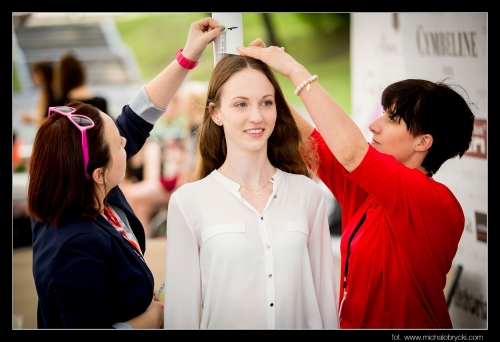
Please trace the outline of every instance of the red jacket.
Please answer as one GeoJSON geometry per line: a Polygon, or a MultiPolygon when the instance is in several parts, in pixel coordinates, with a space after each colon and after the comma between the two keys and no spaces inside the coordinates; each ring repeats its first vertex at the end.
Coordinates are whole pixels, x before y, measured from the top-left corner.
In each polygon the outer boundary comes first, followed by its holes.
{"type": "Polygon", "coordinates": [[[451,329],[452,325],[443,290],[446,283],[446,276],[452,265],[465,224],[465,217],[460,204],[448,188],[416,169],[411,169],[396,161],[393,156],[381,153],[370,145],[367,154],[359,166],[350,173],[338,162],[316,129],[309,138],[316,140],[320,161],[318,176],[332,192],[342,208],[341,270],[339,305],[340,328],[411,329],[451,329]],[[349,241],[358,223],[366,212],[366,219],[354,235],[350,244],[346,285],[347,294],[341,308],[344,291],[344,275],[349,241]]]}

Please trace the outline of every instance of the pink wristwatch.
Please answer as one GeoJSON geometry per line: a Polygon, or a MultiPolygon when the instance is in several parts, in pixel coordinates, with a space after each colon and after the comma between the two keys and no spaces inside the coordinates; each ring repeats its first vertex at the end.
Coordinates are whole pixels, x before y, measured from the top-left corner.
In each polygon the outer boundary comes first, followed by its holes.
{"type": "Polygon", "coordinates": [[[198,65],[198,61],[196,61],[194,62],[184,57],[182,54],[183,49],[181,47],[177,52],[175,56],[176,59],[180,65],[184,68],[189,70],[193,69],[198,65]]]}

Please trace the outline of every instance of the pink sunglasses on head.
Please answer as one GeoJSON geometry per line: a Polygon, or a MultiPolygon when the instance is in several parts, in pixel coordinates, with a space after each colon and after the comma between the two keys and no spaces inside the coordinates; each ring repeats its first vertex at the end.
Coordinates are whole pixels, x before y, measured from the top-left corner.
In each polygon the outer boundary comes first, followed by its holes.
{"type": "Polygon", "coordinates": [[[87,172],[87,168],[89,159],[88,145],[86,133],[86,130],[93,128],[95,125],[93,121],[88,117],[83,115],[77,114],[73,114],[77,111],[73,107],[62,106],[58,107],[49,107],[48,112],[48,116],[55,112],[66,117],[79,129],[82,134],[82,148],[84,163],[84,169],[87,179],[91,178],[87,172]]]}

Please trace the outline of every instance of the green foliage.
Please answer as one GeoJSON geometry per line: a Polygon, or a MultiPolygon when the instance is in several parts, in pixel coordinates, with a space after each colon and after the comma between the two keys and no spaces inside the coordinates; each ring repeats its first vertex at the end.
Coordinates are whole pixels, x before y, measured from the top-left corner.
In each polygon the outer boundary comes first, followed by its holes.
{"type": "Polygon", "coordinates": [[[334,35],[336,30],[339,30],[345,27],[350,25],[350,13],[296,13],[295,16],[300,20],[312,27],[316,34],[327,35],[334,35]]]}
{"type": "MultiPolygon", "coordinates": [[[[349,13],[270,13],[269,16],[275,36],[281,46],[312,73],[319,76],[318,80],[322,85],[349,114],[351,110],[350,97],[349,17],[349,13]]],[[[190,23],[212,14],[189,12],[187,13],[142,13],[117,16],[115,20],[123,41],[132,48],[136,56],[144,79],[149,81],[172,61],[177,50],[184,46],[190,23]]],[[[262,13],[244,13],[242,15],[243,28],[243,44],[247,45],[256,38],[262,38],[267,44],[269,39],[262,13]]],[[[197,67],[190,72],[189,77],[201,81],[209,81],[213,67],[213,47],[211,43],[205,51],[197,67]]],[[[294,105],[302,105],[299,97],[293,95],[294,88],[289,79],[277,75],[286,97],[294,105]]]]}
{"type": "Polygon", "coordinates": [[[13,173],[20,173],[27,172],[28,170],[28,168],[23,164],[21,164],[17,166],[13,169],[13,173]]]}
{"type": "MultiPolygon", "coordinates": [[[[142,13],[140,14],[129,14],[122,16],[117,16],[115,20],[123,42],[130,46],[134,52],[140,66],[143,79],[150,80],[155,76],[169,64],[174,58],[176,52],[179,48],[184,47],[190,23],[209,15],[205,13],[156,13],[152,14],[142,13]]],[[[196,77],[195,72],[199,72],[195,68],[191,77],[196,77]]],[[[208,48],[203,56],[206,57],[209,53],[208,48]]]]}
{"type": "Polygon", "coordinates": [[[14,59],[13,58],[12,65],[12,88],[13,92],[17,92],[21,90],[21,84],[20,82],[18,73],[14,59]]]}

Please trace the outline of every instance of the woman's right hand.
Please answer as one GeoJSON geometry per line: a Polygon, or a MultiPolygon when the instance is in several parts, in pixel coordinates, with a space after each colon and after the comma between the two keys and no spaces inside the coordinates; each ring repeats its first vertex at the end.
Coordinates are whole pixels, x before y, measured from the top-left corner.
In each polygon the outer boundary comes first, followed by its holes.
{"type": "Polygon", "coordinates": [[[158,302],[154,296],[153,295],[153,299],[150,305],[146,310],[146,314],[149,311],[155,319],[153,322],[154,326],[153,328],[158,329],[156,328],[161,329],[163,328],[164,318],[164,308],[163,304],[159,300],[158,302]]]}
{"type": "Polygon", "coordinates": [[[207,45],[213,41],[215,37],[219,36],[225,30],[224,26],[218,24],[210,17],[206,17],[192,23],[189,30],[187,40],[184,49],[182,53],[184,57],[192,61],[198,61],[207,45]]]}

